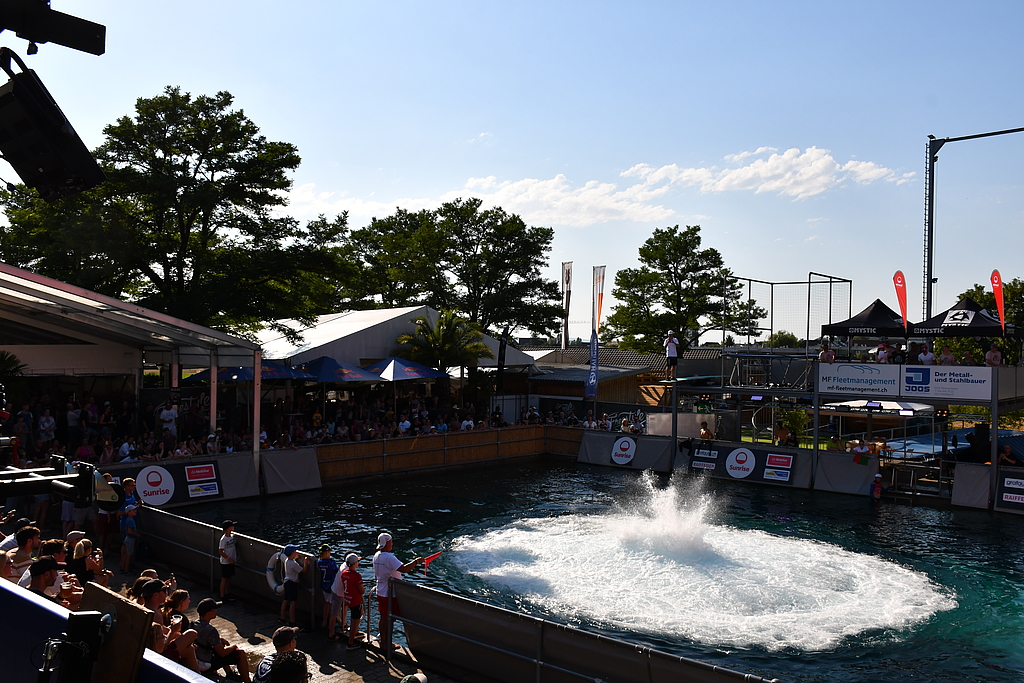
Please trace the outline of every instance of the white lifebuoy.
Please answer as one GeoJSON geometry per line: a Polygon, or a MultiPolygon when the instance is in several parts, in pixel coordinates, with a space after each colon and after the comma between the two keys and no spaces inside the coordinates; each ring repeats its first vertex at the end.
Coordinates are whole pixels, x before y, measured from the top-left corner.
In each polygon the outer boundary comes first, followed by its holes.
{"type": "Polygon", "coordinates": [[[266,570],[266,578],[269,586],[275,594],[282,595],[284,591],[283,583],[278,581],[277,568],[280,559],[287,559],[281,557],[284,553],[276,552],[269,559],[266,570]]]}

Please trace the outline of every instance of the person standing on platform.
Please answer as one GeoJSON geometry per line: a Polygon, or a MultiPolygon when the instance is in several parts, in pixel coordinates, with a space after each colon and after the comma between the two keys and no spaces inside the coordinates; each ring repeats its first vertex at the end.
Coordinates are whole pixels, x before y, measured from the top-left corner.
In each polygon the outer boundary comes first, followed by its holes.
{"type": "MultiPolygon", "coordinates": [[[[341,609],[347,608],[349,612],[349,629],[347,649],[352,650],[358,649],[359,645],[356,641],[359,631],[359,625],[363,616],[362,607],[363,597],[365,592],[363,580],[357,569],[360,557],[354,553],[349,553],[345,558],[346,567],[338,574],[332,587],[332,592],[341,598],[341,609]]],[[[339,640],[340,636],[332,636],[332,640],[339,640]]]]}
{"type": "Polygon", "coordinates": [[[236,539],[233,534],[236,522],[226,519],[222,524],[223,534],[219,542],[220,568],[221,572],[220,589],[220,600],[229,602],[233,599],[229,593],[231,579],[235,574],[235,567],[237,559],[236,539]]]}
{"type": "Polygon", "coordinates": [[[942,352],[938,359],[938,365],[943,366],[953,366],[957,365],[956,361],[948,346],[942,346],[942,352]]]}
{"type": "MultiPolygon", "coordinates": [[[[392,552],[393,548],[393,537],[389,534],[384,532],[378,535],[377,551],[372,562],[375,576],[379,616],[379,628],[381,647],[386,647],[386,643],[391,642],[390,631],[390,620],[391,610],[396,616],[401,614],[397,600],[391,594],[391,579],[400,579],[402,574],[410,572],[425,561],[422,556],[403,564],[392,552]],[[391,604],[389,609],[389,595],[391,604]]],[[[398,649],[397,644],[392,644],[393,648],[398,649]]]]}
{"type": "Polygon", "coordinates": [[[836,356],[835,352],[831,350],[828,344],[823,342],[821,351],[819,354],[819,362],[830,364],[835,362],[836,356]]]}
{"type": "Polygon", "coordinates": [[[339,571],[338,563],[331,556],[331,549],[328,543],[323,543],[318,550],[319,556],[316,562],[320,577],[320,585],[325,602],[322,618],[322,628],[328,628],[329,636],[334,633],[334,624],[329,621],[339,611],[334,607],[335,599],[332,593],[332,586],[339,571]]]}
{"type": "Polygon", "coordinates": [[[285,576],[284,589],[284,597],[280,613],[280,620],[283,625],[296,626],[295,619],[299,585],[299,575],[309,567],[309,557],[304,558],[302,563],[298,562],[299,552],[299,547],[293,544],[289,544],[283,549],[282,553],[286,558],[284,562],[284,572],[285,576]],[[286,613],[289,618],[286,620],[286,613]]]}
{"type": "Polygon", "coordinates": [[[922,345],[919,354],[919,363],[922,365],[935,365],[937,361],[936,357],[933,352],[930,351],[927,345],[922,345]]]}
{"type": "Polygon", "coordinates": [[[990,349],[985,356],[985,362],[986,366],[997,367],[1002,365],[1002,356],[998,347],[995,343],[991,343],[990,349]]]}
{"type": "Polygon", "coordinates": [[[678,356],[678,349],[679,341],[674,335],[674,331],[669,330],[666,338],[663,343],[666,354],[666,367],[665,380],[676,378],[676,371],[678,356]]]}

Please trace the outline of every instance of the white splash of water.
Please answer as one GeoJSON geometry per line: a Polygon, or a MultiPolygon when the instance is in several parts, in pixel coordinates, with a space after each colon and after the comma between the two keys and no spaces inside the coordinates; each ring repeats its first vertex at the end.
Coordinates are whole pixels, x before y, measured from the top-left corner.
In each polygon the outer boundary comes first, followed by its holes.
{"type": "Polygon", "coordinates": [[[815,651],[831,649],[847,638],[881,629],[899,631],[923,622],[937,612],[956,608],[956,601],[923,574],[876,557],[848,551],[833,544],[711,524],[713,498],[702,493],[683,501],[675,487],[659,490],[648,480],[649,491],[636,508],[600,514],[526,519],[475,537],[461,537],[454,544],[454,561],[463,571],[522,595],[554,612],[632,630],[688,639],[708,645],[815,651]]]}

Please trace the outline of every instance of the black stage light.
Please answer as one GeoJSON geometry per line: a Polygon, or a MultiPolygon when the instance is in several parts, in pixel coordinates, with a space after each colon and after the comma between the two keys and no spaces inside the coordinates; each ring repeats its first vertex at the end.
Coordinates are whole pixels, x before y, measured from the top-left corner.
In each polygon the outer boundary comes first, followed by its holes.
{"type": "Polygon", "coordinates": [[[105,175],[41,81],[11,49],[0,47],[0,67],[11,79],[0,88],[0,152],[27,186],[34,189],[45,201],[50,202],[96,186],[105,181],[105,175]],[[12,68],[12,60],[18,63],[21,71],[16,73],[12,68]]]}

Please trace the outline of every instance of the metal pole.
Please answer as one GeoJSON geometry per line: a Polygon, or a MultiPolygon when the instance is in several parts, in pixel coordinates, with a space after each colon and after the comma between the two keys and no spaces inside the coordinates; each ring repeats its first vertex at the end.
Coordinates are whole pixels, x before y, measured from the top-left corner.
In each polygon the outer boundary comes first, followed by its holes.
{"type": "Polygon", "coordinates": [[[813,489],[816,476],[816,472],[819,456],[819,421],[820,417],[819,402],[819,361],[815,359],[812,361],[815,372],[814,378],[813,395],[813,451],[811,481],[811,489],[813,489]]]}
{"type": "Polygon", "coordinates": [[[990,457],[991,467],[990,490],[990,509],[994,509],[996,501],[996,494],[998,487],[998,479],[1000,466],[998,460],[998,423],[999,411],[998,372],[999,368],[993,366],[992,371],[991,425],[990,430],[990,457]]]}
{"type": "Polygon", "coordinates": [[[671,393],[672,399],[672,452],[669,461],[669,473],[671,474],[674,469],[674,463],[678,450],[678,423],[677,419],[678,411],[677,384],[676,379],[672,379],[672,389],[671,393]]]}

